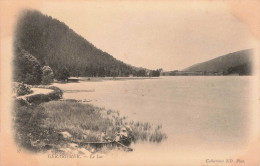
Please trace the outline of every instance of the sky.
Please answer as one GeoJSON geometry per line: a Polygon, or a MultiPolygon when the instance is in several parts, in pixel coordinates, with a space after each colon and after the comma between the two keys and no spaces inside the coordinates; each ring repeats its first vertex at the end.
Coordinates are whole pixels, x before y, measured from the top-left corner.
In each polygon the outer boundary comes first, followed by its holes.
{"type": "Polygon", "coordinates": [[[68,2],[64,1],[63,3],[53,2],[43,3],[38,9],[43,13],[49,15],[63,22],[76,32],[100,49],[112,55],[117,59],[134,66],[152,69],[163,68],[165,71],[170,70],[180,70],[200,62],[206,61],[211,59],[228,53],[250,48],[256,47],[256,40],[250,32],[249,27],[230,13],[227,4],[220,1],[218,2],[202,2],[198,3],[192,2],[184,3],[186,2],[168,1],[163,2],[155,1],[146,1],[148,2],[138,1],[133,2],[125,1],[121,2],[117,1],[112,1],[108,2],[102,1],[95,2],[91,1],[86,2],[68,2]]]}

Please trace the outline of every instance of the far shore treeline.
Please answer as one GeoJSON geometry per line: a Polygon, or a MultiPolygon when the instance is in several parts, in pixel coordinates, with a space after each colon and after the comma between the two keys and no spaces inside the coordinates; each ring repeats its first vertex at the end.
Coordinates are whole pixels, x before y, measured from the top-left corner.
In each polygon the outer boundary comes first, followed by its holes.
{"type": "Polygon", "coordinates": [[[199,76],[226,75],[237,75],[244,76],[253,75],[253,68],[255,49],[244,49],[246,50],[242,50],[230,53],[204,62],[193,65],[180,71],[176,70],[172,71],[162,72],[161,74],[165,76],[199,76]]]}
{"type": "MultiPolygon", "coordinates": [[[[39,84],[43,81],[42,76],[44,72],[43,68],[52,70],[47,72],[53,75],[49,77],[53,77],[58,80],[65,81],[69,76],[84,77],[115,77],[142,76],[140,77],[149,76],[160,76],[160,70],[150,70],[142,68],[138,68],[124,63],[116,59],[109,54],[97,48],[81,36],[76,33],[65,24],[58,20],[34,10],[25,10],[19,18],[16,28],[14,42],[14,81],[23,82],[29,84],[39,84]]],[[[45,81],[49,79],[46,77],[45,81]]]]}

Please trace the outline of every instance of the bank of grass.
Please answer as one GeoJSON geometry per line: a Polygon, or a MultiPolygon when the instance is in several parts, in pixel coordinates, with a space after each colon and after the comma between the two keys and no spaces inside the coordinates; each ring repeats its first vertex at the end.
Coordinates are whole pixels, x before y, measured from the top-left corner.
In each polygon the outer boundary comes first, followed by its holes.
{"type": "Polygon", "coordinates": [[[130,121],[125,117],[121,117],[118,111],[108,110],[87,104],[80,103],[75,100],[68,100],[64,101],[53,101],[46,103],[40,104],[46,110],[47,117],[44,121],[44,128],[52,128],[58,131],[67,131],[72,134],[73,138],[71,139],[78,139],[88,141],[100,141],[100,136],[103,131],[106,131],[106,135],[113,140],[117,132],[119,132],[122,127],[128,128],[134,142],[140,141],[159,142],[168,137],[161,131],[161,126],[154,126],[150,123],[146,123],[130,121]]]}
{"type": "Polygon", "coordinates": [[[28,105],[27,103],[23,103],[19,101],[15,100],[14,102],[13,111],[14,129],[16,130],[15,134],[15,138],[18,145],[28,150],[35,151],[47,150],[48,149],[50,144],[51,145],[58,144],[60,140],[59,141],[58,133],[52,128],[44,128],[43,126],[45,117],[47,119],[47,115],[44,108],[40,106],[36,105],[28,105]]]}
{"type": "Polygon", "coordinates": [[[75,100],[65,100],[63,101],[55,101],[45,102],[38,105],[34,104],[27,105],[19,102],[15,102],[14,107],[14,127],[16,130],[16,137],[17,143],[21,146],[34,151],[39,151],[46,150],[50,148],[55,149],[60,145],[70,143],[74,140],[83,141],[100,141],[101,132],[106,131],[106,136],[114,139],[117,132],[123,127],[130,129],[129,132],[134,142],[143,141],[155,142],[159,143],[168,137],[161,131],[161,126],[154,126],[150,123],[146,123],[130,121],[125,117],[120,116],[119,111],[108,110],[79,102],[75,100]],[[72,137],[63,140],[60,136],[61,131],[70,133],[72,137]]]}
{"type": "Polygon", "coordinates": [[[53,101],[46,103],[40,105],[45,109],[47,117],[44,121],[44,127],[48,128],[52,128],[58,131],[66,131],[72,134],[72,139],[84,139],[87,141],[99,141],[99,136],[101,132],[108,129],[108,126],[113,126],[112,121],[102,115],[102,109],[100,108],[94,107],[90,105],[80,103],[74,100],[67,100],[63,101],[53,101]]]}

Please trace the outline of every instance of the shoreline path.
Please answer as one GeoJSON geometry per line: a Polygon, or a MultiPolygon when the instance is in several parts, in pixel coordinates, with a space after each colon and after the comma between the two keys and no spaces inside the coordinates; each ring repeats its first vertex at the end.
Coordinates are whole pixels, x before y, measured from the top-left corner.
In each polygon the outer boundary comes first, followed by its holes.
{"type": "Polygon", "coordinates": [[[26,95],[16,97],[18,98],[16,99],[26,99],[27,97],[39,94],[48,94],[54,91],[55,90],[50,89],[40,88],[32,88],[30,89],[34,92],[26,95]]]}

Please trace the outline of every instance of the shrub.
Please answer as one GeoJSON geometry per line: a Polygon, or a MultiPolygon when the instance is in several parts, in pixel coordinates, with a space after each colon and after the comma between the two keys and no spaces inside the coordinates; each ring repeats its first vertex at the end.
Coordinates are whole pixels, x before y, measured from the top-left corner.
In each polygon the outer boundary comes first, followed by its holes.
{"type": "Polygon", "coordinates": [[[37,59],[26,51],[22,49],[17,48],[17,49],[15,52],[14,61],[13,59],[14,69],[14,81],[21,82],[31,85],[36,85],[41,83],[42,75],[42,70],[40,65],[37,59]]]}
{"type": "Polygon", "coordinates": [[[16,89],[16,94],[17,96],[21,96],[29,94],[33,92],[29,86],[25,84],[21,83],[19,83],[15,89],[16,89]]]}
{"type": "Polygon", "coordinates": [[[44,85],[52,83],[54,78],[54,74],[52,69],[48,66],[44,66],[42,69],[43,73],[42,80],[42,84],[44,84],[44,85]]]}

